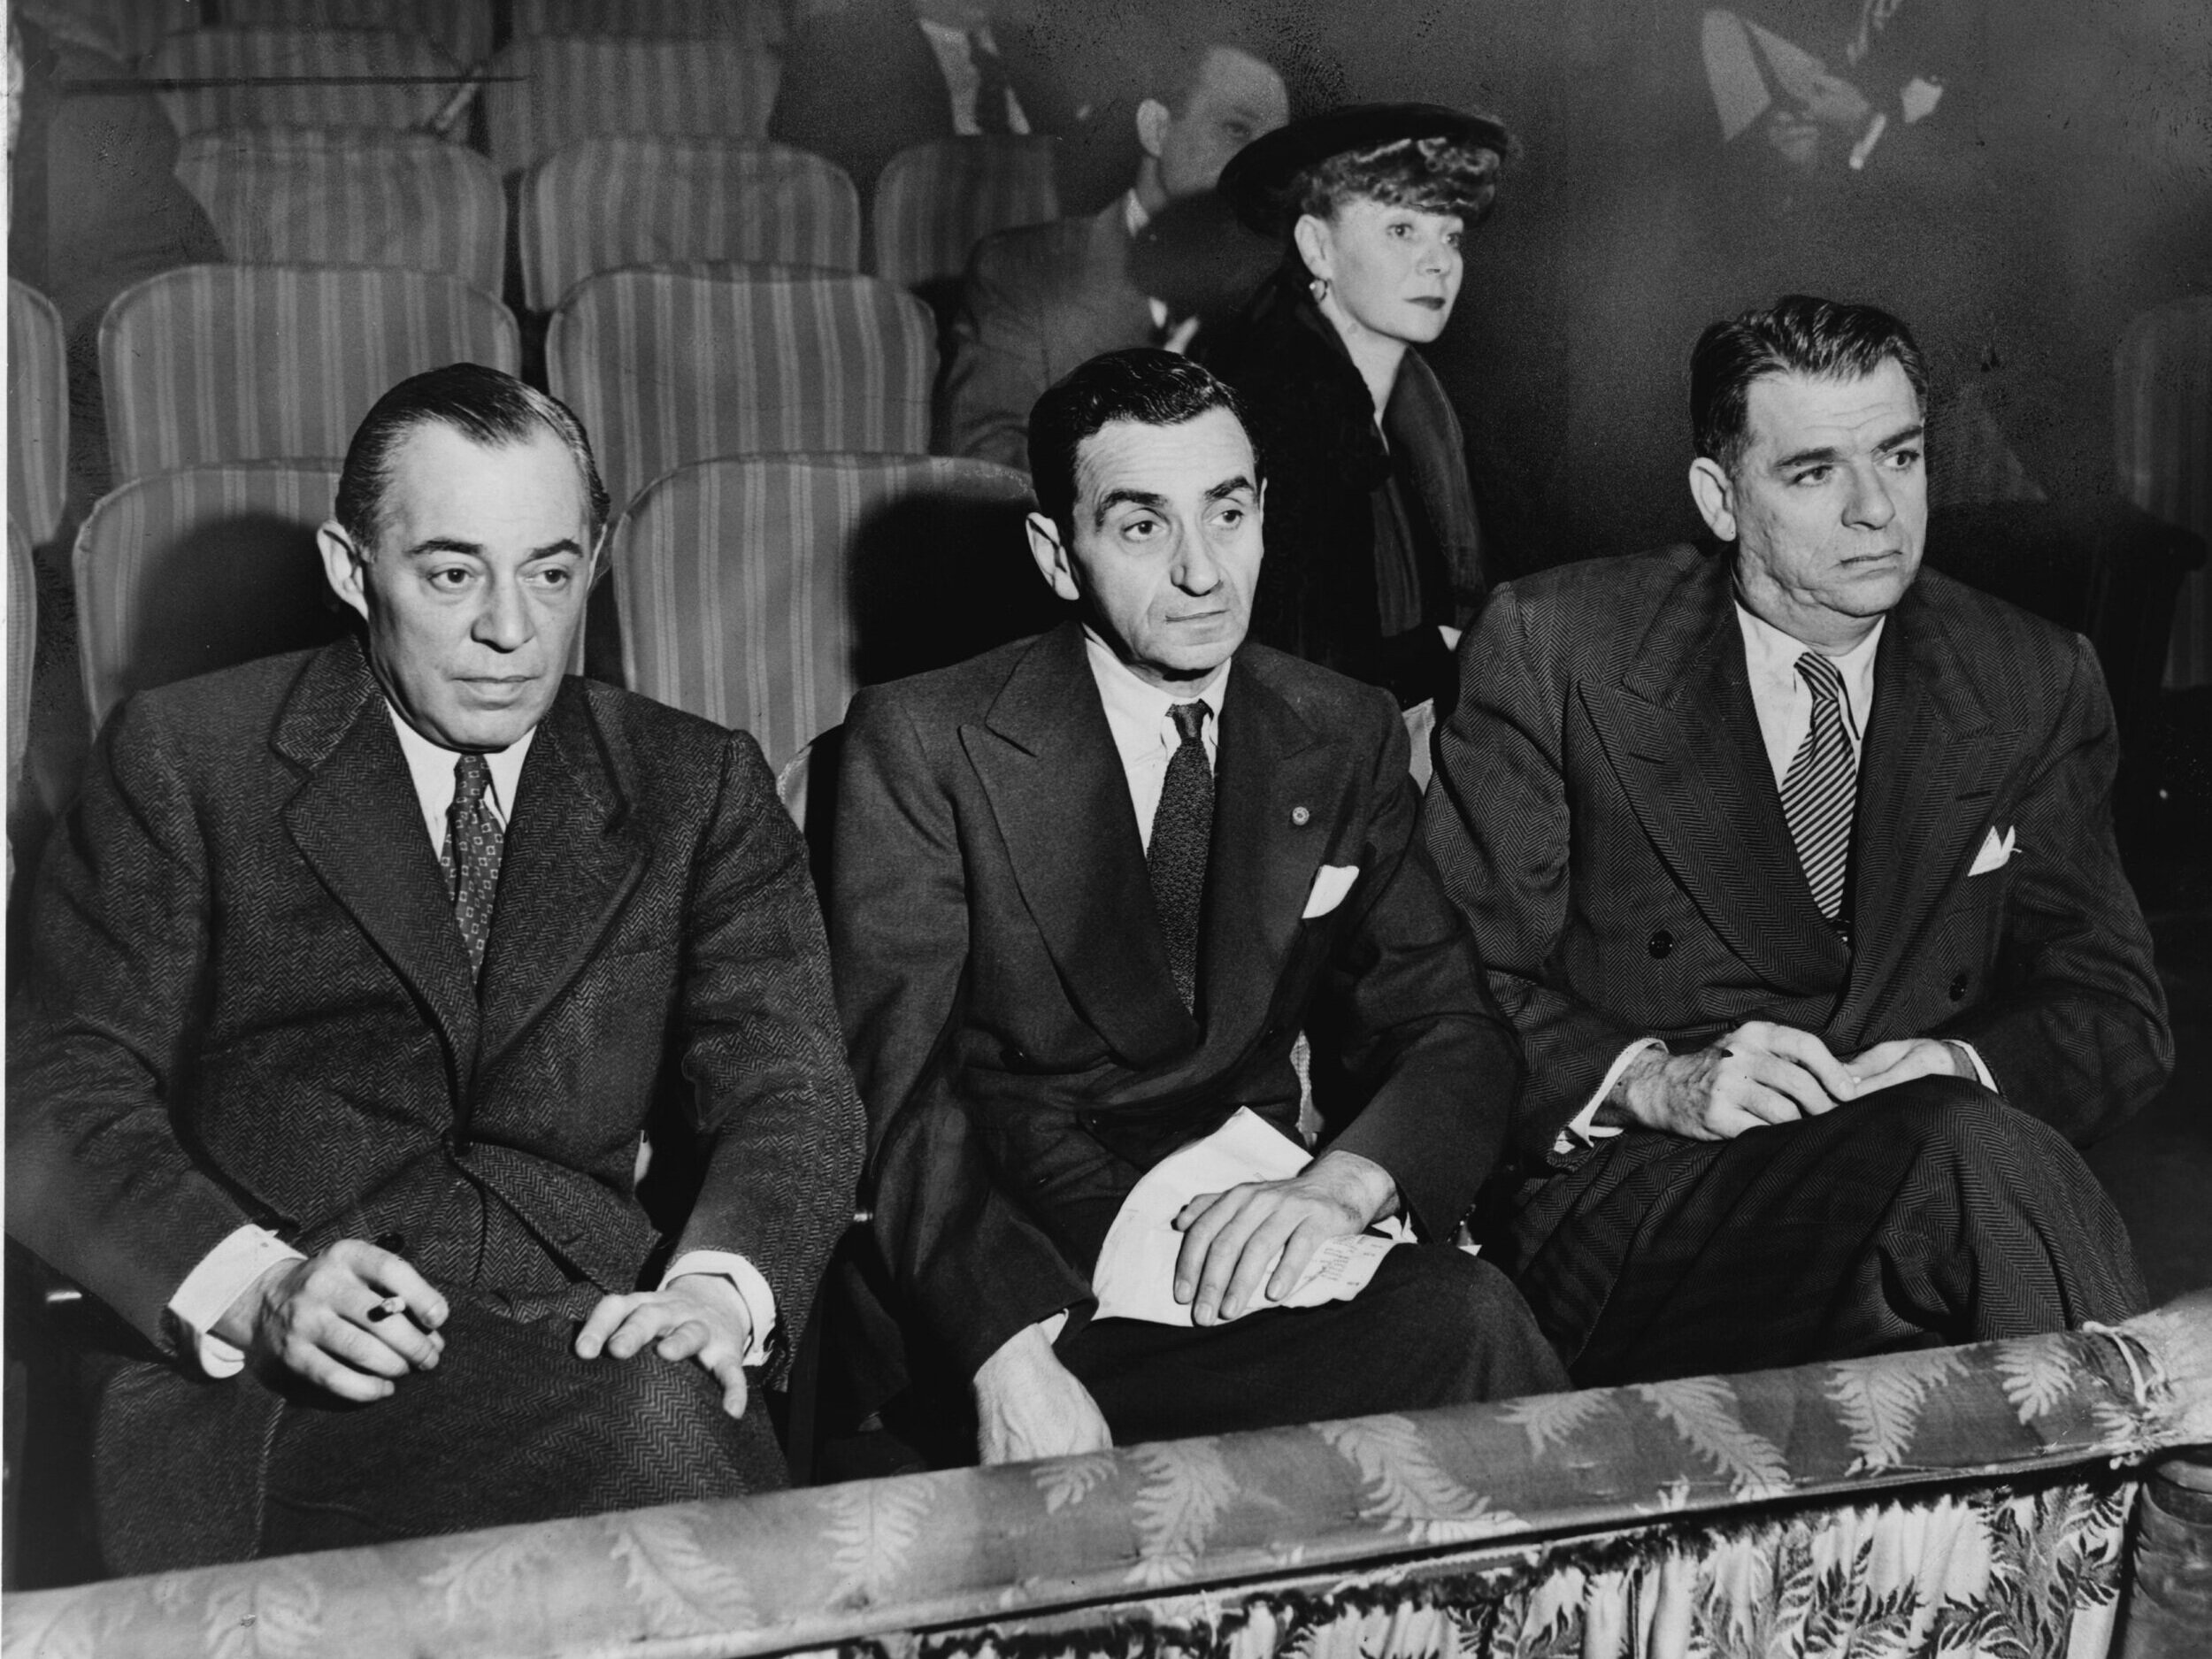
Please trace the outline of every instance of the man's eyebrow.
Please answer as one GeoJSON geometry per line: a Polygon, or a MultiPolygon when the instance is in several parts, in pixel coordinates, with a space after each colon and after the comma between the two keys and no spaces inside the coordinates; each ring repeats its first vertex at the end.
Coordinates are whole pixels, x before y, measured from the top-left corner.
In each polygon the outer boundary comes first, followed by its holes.
{"type": "Polygon", "coordinates": [[[1156,511],[1164,511],[1167,503],[1165,497],[1156,493],[1128,488],[1118,488],[1109,491],[1099,499],[1094,513],[1094,526],[1102,526],[1110,509],[1125,503],[1132,504],[1156,511]]]}
{"type": "MultiPolygon", "coordinates": [[[[457,538],[434,536],[407,548],[402,557],[413,557],[441,553],[449,553],[478,557],[483,557],[485,549],[481,544],[457,538]]],[[[567,554],[582,555],[582,545],[573,538],[564,538],[531,550],[526,557],[536,559],[567,554]]]]}
{"type": "Polygon", "coordinates": [[[1256,487],[1248,477],[1240,474],[1217,484],[1206,492],[1205,499],[1210,502],[1224,500],[1240,493],[1256,494],[1256,487]]]}
{"type": "Polygon", "coordinates": [[[1878,454],[1886,454],[1904,445],[1920,441],[1925,434],[1925,423],[1915,423],[1878,444],[1875,450],[1878,454]]]}
{"type": "MultiPolygon", "coordinates": [[[[1800,450],[1781,457],[1773,464],[1776,471],[1786,471],[1814,465],[1834,465],[1844,458],[1842,451],[1832,447],[1824,446],[1800,450]]],[[[1874,454],[1885,455],[1906,444],[1917,441],[1924,435],[1924,423],[1916,423],[1881,441],[1874,446],[1874,454]]]]}

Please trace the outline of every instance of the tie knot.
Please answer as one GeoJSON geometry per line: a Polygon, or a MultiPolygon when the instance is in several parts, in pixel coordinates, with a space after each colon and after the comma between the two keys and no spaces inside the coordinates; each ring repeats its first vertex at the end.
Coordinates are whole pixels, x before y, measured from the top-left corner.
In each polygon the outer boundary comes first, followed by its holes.
{"type": "Polygon", "coordinates": [[[1798,670],[1807,682],[1816,701],[1839,702],[1843,688],[1843,680],[1840,672],[1831,659],[1819,652],[1809,650],[1801,654],[1797,663],[1798,670]]]}
{"type": "Polygon", "coordinates": [[[490,776],[488,761],[481,753],[463,753],[456,762],[456,803],[465,810],[473,810],[481,801],[489,785],[490,776]]]}
{"type": "Polygon", "coordinates": [[[1202,739],[1206,718],[1210,712],[1210,705],[1202,699],[1186,703],[1171,704],[1168,714],[1177,728],[1182,744],[1198,743],[1202,739]]]}

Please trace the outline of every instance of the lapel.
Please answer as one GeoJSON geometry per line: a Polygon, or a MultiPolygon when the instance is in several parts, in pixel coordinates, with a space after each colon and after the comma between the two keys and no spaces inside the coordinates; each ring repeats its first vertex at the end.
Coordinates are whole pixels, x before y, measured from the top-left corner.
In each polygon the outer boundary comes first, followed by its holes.
{"type": "Polygon", "coordinates": [[[434,849],[429,846],[411,777],[383,700],[357,639],[349,636],[314,657],[279,714],[271,741],[277,753],[307,775],[282,813],[288,833],[321,881],[427,1009],[445,1043],[453,1099],[465,1099],[478,1046],[479,1009],[470,969],[434,849]]]}
{"type": "Polygon", "coordinates": [[[525,760],[503,851],[497,900],[483,970],[480,1072],[488,1073],[548,1005],[579,973],[642,873],[647,859],[647,837],[631,819],[618,763],[601,741],[583,680],[565,679],[525,760]]]}
{"type": "Polygon", "coordinates": [[[981,724],[963,724],[959,735],[998,824],[1021,895],[1071,997],[1090,1025],[1134,1069],[1147,1069],[1196,1048],[1199,1028],[1175,993],[1125,777],[1084,652],[1081,626],[1071,620],[1041,637],[1021,656],[981,724]]]}
{"type": "Polygon", "coordinates": [[[1617,686],[1587,685],[1583,698],[1625,796],[1666,864],[1715,932],[1740,958],[1758,966],[1779,992],[1814,993],[1842,984],[1851,956],[1811,899],[1781,810],[1752,700],[1741,632],[1733,612],[1731,562],[1724,557],[1707,556],[1667,595],[1617,686]]]}
{"type": "Polygon", "coordinates": [[[1093,329],[1098,337],[1123,342],[1149,342],[1155,330],[1149,298],[1137,284],[1132,273],[1133,244],[1126,228],[1125,197],[1118,196],[1090,220],[1083,257],[1089,275],[1075,288],[1094,319],[1093,329]]]}
{"type": "Polygon", "coordinates": [[[1904,982],[1903,957],[1940,893],[1962,872],[1988,820],[1992,784],[2012,764],[2019,740],[2016,731],[1993,731],[1993,717],[1962,665],[1971,660],[1971,641],[1953,636],[1945,617],[1924,590],[1932,579],[1924,574],[1890,614],[1877,656],[1872,709],[1863,747],[1853,838],[1853,911],[1858,953],[1845,1011],[1847,1018],[1888,986],[1904,982]]]}

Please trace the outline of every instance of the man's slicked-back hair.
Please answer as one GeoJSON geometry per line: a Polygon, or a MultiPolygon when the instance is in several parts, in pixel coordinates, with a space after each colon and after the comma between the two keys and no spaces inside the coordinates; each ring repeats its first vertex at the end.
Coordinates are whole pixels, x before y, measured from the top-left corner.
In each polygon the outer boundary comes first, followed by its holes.
{"type": "Polygon", "coordinates": [[[527,442],[538,428],[550,429],[572,452],[584,482],[594,534],[605,526],[611,506],[581,423],[565,403],[503,372],[472,363],[457,363],[411,377],[394,386],[379,399],[354,434],[343,464],[334,506],[335,521],[364,552],[373,549],[381,530],[382,510],[394,452],[411,432],[431,424],[448,425],[480,446],[500,447],[527,442]]]}
{"type": "Polygon", "coordinates": [[[1165,13],[1147,12],[1134,64],[1138,98],[1156,98],[1179,119],[1187,113],[1191,100],[1203,81],[1210,58],[1217,49],[1239,52],[1281,73],[1274,42],[1248,23],[1237,12],[1225,4],[1195,3],[1180,5],[1165,13]]]}
{"type": "Polygon", "coordinates": [[[1190,358],[1163,349],[1141,346],[1093,357],[1049,388],[1032,409],[1027,451],[1038,509],[1071,536],[1077,488],[1077,457],[1081,444],[1112,422],[1125,420],[1161,427],[1184,425],[1214,410],[1225,410],[1245,426],[1242,410],[1228,385],[1190,358]]]}
{"type": "Polygon", "coordinates": [[[1858,379],[1875,373],[1887,360],[1901,367],[1924,411],[1927,395],[1925,359],[1902,321],[1873,306],[1839,303],[1802,295],[1788,295],[1766,306],[1708,326],[1694,349],[1691,363],[1691,410],[1695,452],[1734,473],[1747,442],[1747,400],[1750,385],[1763,375],[1786,373],[1833,380],[1858,379]]]}

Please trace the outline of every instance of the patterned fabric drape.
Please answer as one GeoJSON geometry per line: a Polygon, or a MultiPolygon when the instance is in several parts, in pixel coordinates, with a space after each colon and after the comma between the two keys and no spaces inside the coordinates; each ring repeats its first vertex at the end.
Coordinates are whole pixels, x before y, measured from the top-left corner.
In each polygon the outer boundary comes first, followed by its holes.
{"type": "Polygon", "coordinates": [[[65,505],[69,412],[64,326],[58,311],[43,295],[12,279],[8,283],[7,393],[8,449],[8,513],[36,546],[50,541],[57,534],[65,505]]]}
{"type": "Polygon", "coordinates": [[[763,138],[775,99],[780,75],[779,59],[739,36],[681,39],[575,36],[517,38],[495,55],[484,95],[489,154],[503,173],[516,173],[580,138],[625,134],[763,138]]]}
{"type": "Polygon", "coordinates": [[[404,129],[423,126],[446,103],[461,79],[461,67],[443,49],[421,35],[384,31],[216,26],[169,35],[151,54],[146,73],[157,80],[226,81],[233,83],[157,88],[157,94],[180,135],[227,127],[341,125],[404,129]]]}
{"type": "Polygon", "coordinates": [[[1052,137],[1002,135],[936,140],[900,152],[886,165],[877,186],[872,211],[876,271],[884,280],[907,286],[962,277],[975,243],[997,230],[1048,221],[1059,216],[1052,137]]]}

